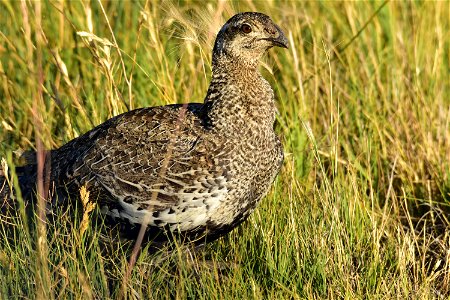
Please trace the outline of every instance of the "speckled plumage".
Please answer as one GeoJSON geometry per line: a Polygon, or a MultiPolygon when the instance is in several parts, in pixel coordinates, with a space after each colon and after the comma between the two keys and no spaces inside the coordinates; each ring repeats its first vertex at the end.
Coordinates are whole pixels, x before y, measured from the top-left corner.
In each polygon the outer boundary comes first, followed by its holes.
{"type": "MultiPolygon", "coordinates": [[[[242,13],[234,16],[224,25],[218,34],[212,56],[212,79],[203,104],[172,105],[138,109],[116,116],[56,150],[51,151],[51,181],[56,188],[56,194],[61,198],[67,198],[66,193],[78,195],[80,186],[86,186],[90,192],[90,199],[98,204],[110,224],[116,224],[123,236],[133,239],[144,219],[148,222],[148,239],[165,240],[166,236],[158,233],[169,230],[189,240],[212,240],[228,232],[248,217],[268,190],[279,171],[283,158],[282,146],[273,129],[275,118],[274,96],[271,87],[258,71],[259,58],[272,46],[287,47],[287,41],[281,30],[268,16],[258,13],[242,13]]],[[[22,189],[31,190],[35,183],[35,165],[22,167],[24,173],[21,177],[22,189]]]]}

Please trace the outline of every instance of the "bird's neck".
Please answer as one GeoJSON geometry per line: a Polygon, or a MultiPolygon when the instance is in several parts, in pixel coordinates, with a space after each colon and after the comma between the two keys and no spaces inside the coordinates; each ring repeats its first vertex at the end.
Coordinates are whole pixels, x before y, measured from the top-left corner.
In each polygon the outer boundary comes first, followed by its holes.
{"type": "Polygon", "coordinates": [[[205,104],[206,112],[209,124],[215,129],[227,132],[239,132],[255,126],[262,128],[272,127],[275,120],[275,108],[273,92],[268,82],[262,76],[256,66],[233,64],[228,64],[226,68],[219,66],[213,66],[213,73],[210,85],[205,100],[205,104]]]}

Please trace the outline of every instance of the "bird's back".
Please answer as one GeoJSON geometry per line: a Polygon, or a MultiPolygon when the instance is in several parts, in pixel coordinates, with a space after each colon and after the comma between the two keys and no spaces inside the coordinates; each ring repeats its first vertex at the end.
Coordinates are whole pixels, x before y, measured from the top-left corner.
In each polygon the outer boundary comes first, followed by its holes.
{"type": "Polygon", "coordinates": [[[118,226],[122,235],[131,238],[135,236],[144,220],[148,221],[148,239],[158,236],[163,240],[167,238],[161,233],[166,230],[179,233],[191,240],[199,238],[207,232],[212,233],[209,238],[217,237],[230,230],[245,219],[265,192],[276,174],[282,160],[281,145],[275,135],[258,137],[258,132],[241,132],[234,137],[230,135],[226,137],[208,126],[207,107],[196,103],[187,105],[175,105],[138,109],[113,118],[60,148],[52,152],[51,172],[53,181],[57,182],[57,194],[60,198],[67,189],[71,195],[77,194],[81,186],[87,186],[91,200],[97,203],[110,224],[118,226]]]}

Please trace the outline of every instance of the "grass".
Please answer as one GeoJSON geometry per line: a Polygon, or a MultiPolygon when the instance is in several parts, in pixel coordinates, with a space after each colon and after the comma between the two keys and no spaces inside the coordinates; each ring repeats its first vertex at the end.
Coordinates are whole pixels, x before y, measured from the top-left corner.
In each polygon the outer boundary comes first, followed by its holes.
{"type": "Polygon", "coordinates": [[[223,23],[237,11],[264,11],[283,28],[290,41],[290,50],[273,49],[265,58],[261,70],[274,87],[279,113],[277,130],[282,138],[286,154],[284,166],[272,189],[248,222],[227,236],[209,245],[195,260],[199,265],[194,267],[178,253],[176,270],[167,261],[155,268],[150,263],[154,257],[143,252],[125,285],[127,254],[118,244],[108,256],[99,244],[99,226],[89,226],[84,233],[79,222],[61,212],[59,221],[46,225],[47,234],[32,229],[28,231],[21,218],[12,221],[17,227],[12,236],[0,230],[0,298],[115,298],[120,296],[150,298],[290,299],[311,298],[445,298],[450,296],[450,233],[449,229],[450,193],[450,163],[449,8],[446,2],[389,2],[374,15],[382,2],[332,2],[252,1],[224,1],[205,3],[192,1],[168,2],[66,2],[1,2],[0,8],[0,154],[12,169],[19,163],[20,150],[56,148],[113,116],[133,108],[185,102],[201,102],[208,85],[212,47],[215,34],[223,23]],[[234,266],[225,274],[216,267],[206,267],[202,262],[207,260],[218,266],[224,263],[234,266]]]}

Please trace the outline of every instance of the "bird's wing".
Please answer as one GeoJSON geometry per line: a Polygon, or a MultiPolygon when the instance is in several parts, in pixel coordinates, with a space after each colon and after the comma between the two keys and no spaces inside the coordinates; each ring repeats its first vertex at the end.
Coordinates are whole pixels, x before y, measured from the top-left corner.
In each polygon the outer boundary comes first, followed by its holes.
{"type": "Polygon", "coordinates": [[[221,155],[225,155],[226,147],[204,140],[205,130],[192,108],[186,109],[181,106],[168,106],[142,109],[127,113],[98,129],[101,135],[94,130],[86,134],[86,139],[91,135],[92,141],[84,142],[84,153],[80,153],[82,160],[73,168],[71,177],[88,184],[95,185],[109,193],[110,197],[99,199],[100,205],[105,206],[111,214],[127,218],[136,223],[140,223],[143,216],[149,212],[157,218],[160,213],[174,214],[173,223],[179,223],[183,208],[197,208],[203,211],[207,205],[217,205],[226,193],[227,169],[219,163],[221,155]],[[219,148],[224,151],[212,151],[219,148]],[[91,145],[86,148],[86,143],[91,145]]]}

